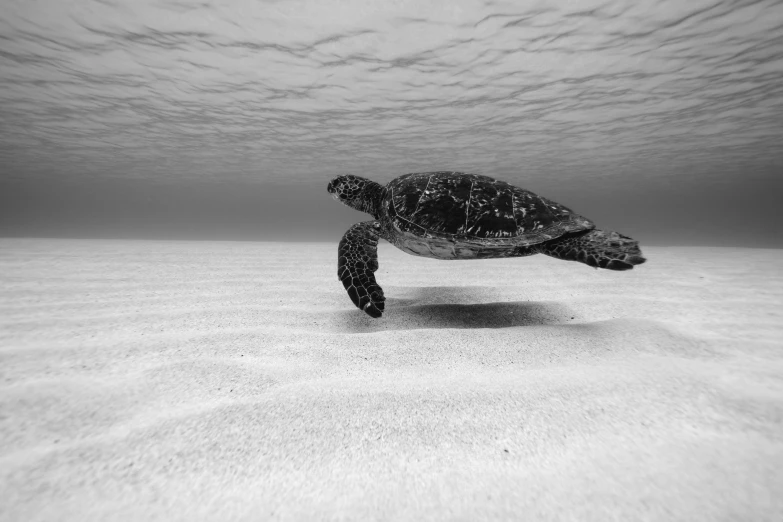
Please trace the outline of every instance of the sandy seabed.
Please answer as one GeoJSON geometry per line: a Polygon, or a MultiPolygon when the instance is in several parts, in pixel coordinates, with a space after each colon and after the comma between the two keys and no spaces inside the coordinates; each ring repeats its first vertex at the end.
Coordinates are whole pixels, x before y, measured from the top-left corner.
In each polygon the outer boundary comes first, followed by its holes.
{"type": "Polygon", "coordinates": [[[373,320],[354,307],[336,277],[336,243],[288,244],[280,243],[0,240],[0,521],[223,520],[378,520],[783,521],[783,250],[645,247],[648,263],[628,272],[611,272],[546,257],[473,261],[438,261],[410,256],[381,244],[378,279],[387,296],[385,317],[373,320]]]}

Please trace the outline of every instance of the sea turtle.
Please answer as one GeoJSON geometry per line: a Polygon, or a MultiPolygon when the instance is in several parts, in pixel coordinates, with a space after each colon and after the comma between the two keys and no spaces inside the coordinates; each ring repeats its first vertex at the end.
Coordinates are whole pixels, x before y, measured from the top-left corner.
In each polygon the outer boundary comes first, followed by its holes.
{"type": "Polygon", "coordinates": [[[385,297],[373,274],[378,269],[377,244],[381,237],[408,254],[441,259],[477,259],[527,256],[542,253],[559,259],[578,261],[597,268],[625,271],[645,262],[636,240],[616,232],[597,229],[594,223],[557,203],[526,190],[487,176],[457,172],[424,172],[398,176],[385,187],[368,179],[352,175],[338,176],[329,182],[327,190],[338,201],[357,210],[371,214],[374,219],[352,225],[340,241],[338,251],[338,275],[354,304],[373,318],[383,314],[385,297]]]}

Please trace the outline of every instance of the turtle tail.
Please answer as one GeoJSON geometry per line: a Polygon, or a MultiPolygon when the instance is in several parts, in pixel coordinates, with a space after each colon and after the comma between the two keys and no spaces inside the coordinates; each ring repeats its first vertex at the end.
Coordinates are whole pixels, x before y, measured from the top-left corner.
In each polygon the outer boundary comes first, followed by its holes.
{"type": "Polygon", "coordinates": [[[546,242],[539,245],[540,252],[559,259],[577,261],[584,263],[590,266],[620,271],[632,269],[634,265],[639,265],[646,261],[642,254],[637,241],[613,231],[594,229],[586,232],[566,235],[546,242]]]}

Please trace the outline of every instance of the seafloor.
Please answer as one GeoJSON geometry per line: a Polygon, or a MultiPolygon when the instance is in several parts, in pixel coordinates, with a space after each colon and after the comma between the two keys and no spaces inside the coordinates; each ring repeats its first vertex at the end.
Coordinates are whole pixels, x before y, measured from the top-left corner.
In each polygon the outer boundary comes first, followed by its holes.
{"type": "Polygon", "coordinates": [[[610,272],[545,257],[448,262],[412,257],[383,244],[377,276],[387,295],[386,316],[375,321],[354,308],[336,276],[336,244],[26,240],[0,239],[0,520],[219,520],[524,520],[783,521],[783,250],[645,247],[648,263],[628,272],[610,272]]]}

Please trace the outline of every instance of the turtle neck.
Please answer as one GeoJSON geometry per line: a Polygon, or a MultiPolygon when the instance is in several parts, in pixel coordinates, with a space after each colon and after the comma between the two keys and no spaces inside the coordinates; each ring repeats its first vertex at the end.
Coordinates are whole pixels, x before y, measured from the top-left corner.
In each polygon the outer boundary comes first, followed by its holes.
{"type": "Polygon", "coordinates": [[[385,187],[371,180],[367,180],[367,183],[362,191],[361,206],[360,210],[367,213],[371,214],[375,219],[379,219],[381,212],[381,203],[384,197],[385,187]]]}

